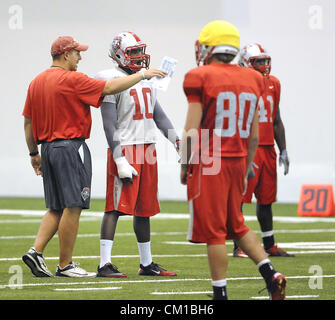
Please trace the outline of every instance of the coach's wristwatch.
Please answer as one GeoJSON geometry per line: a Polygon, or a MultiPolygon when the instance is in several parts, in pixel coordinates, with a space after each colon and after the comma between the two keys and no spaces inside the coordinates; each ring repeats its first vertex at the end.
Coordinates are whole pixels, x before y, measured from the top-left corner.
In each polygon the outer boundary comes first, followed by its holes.
{"type": "Polygon", "coordinates": [[[35,156],[39,154],[39,153],[38,149],[37,151],[31,152],[28,154],[32,157],[35,156]]]}

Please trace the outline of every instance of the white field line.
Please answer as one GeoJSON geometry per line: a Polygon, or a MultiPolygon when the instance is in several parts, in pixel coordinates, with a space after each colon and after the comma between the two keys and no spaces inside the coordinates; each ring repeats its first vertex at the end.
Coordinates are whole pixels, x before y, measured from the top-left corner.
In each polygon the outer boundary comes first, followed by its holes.
{"type": "MultiPolygon", "coordinates": [[[[21,239],[35,239],[37,235],[20,235],[18,236],[0,236],[0,240],[4,240],[21,239]]],[[[153,236],[172,235],[172,236],[177,235],[185,235],[188,233],[186,232],[151,232],[152,237],[153,236]]],[[[91,233],[89,234],[79,234],[78,233],[77,238],[85,238],[96,237],[100,237],[100,233],[91,233]]],[[[136,233],[133,232],[129,233],[116,233],[115,236],[117,237],[130,236],[134,236],[135,238],[135,234],[136,233]]],[[[54,234],[54,238],[58,237],[57,233],[55,236],[54,234]]]]}
{"type": "MultiPolygon", "coordinates": [[[[41,219],[11,219],[1,220],[0,218],[0,224],[8,224],[25,223],[23,224],[30,223],[41,223],[41,219]]],[[[101,220],[94,217],[83,217],[79,219],[81,222],[96,221],[101,220]]]]}
{"type": "Polygon", "coordinates": [[[52,290],[57,291],[89,291],[106,290],[113,290],[122,289],[122,287],[102,287],[100,288],[57,288],[52,290]]]}
{"type": "MultiPolygon", "coordinates": [[[[281,229],[283,230],[274,230],[274,233],[285,233],[283,234],[291,233],[295,233],[293,234],[300,233],[335,233],[335,229],[305,229],[291,230],[287,230],[281,229]]],[[[261,231],[257,231],[259,230],[253,232],[260,233],[261,233],[261,231]]]]}
{"type": "MultiPolygon", "coordinates": [[[[305,249],[335,249],[335,242],[292,242],[290,243],[278,243],[278,246],[284,248],[305,249]]],[[[163,241],[162,243],[166,244],[175,245],[206,245],[204,244],[194,244],[187,241],[163,241]]],[[[226,245],[232,245],[233,243],[231,242],[227,242],[226,245]]]]}
{"type": "MultiPolygon", "coordinates": [[[[297,230],[274,230],[274,233],[285,233],[283,234],[291,233],[295,233],[293,234],[300,233],[335,233],[335,229],[299,229],[297,230]]],[[[24,239],[35,239],[37,235],[20,235],[16,236],[0,236],[0,240],[24,239]]],[[[153,236],[170,235],[185,235],[188,233],[186,232],[151,232],[152,237],[153,236]]],[[[100,233],[90,233],[88,234],[79,234],[78,233],[77,238],[83,238],[100,237],[100,233]]],[[[134,232],[129,232],[131,233],[116,233],[115,237],[131,236],[135,236],[134,232]]],[[[261,234],[261,231],[258,230],[253,232],[256,232],[254,233],[261,234]]],[[[179,242],[175,244],[186,244],[186,242],[184,243],[179,242]]],[[[57,233],[54,237],[54,239],[58,237],[57,233]]],[[[227,245],[232,244],[232,243],[227,242],[227,245]]],[[[193,244],[191,243],[187,243],[191,245],[193,244]]],[[[173,244],[172,241],[171,244],[173,244]]],[[[169,242],[164,242],[167,243],[169,242]]]]}
{"type": "MultiPolygon", "coordinates": [[[[207,254],[171,254],[169,255],[153,255],[153,257],[158,258],[190,258],[207,257],[207,254]]],[[[335,249],[333,250],[306,250],[294,251],[290,251],[290,253],[295,254],[318,254],[335,253],[335,249]]],[[[112,257],[114,258],[112,259],[118,259],[139,258],[139,255],[116,255],[112,257]]],[[[96,255],[94,256],[74,256],[73,258],[74,260],[87,259],[100,259],[100,256],[96,255]]],[[[20,261],[23,259],[20,257],[13,257],[11,258],[0,258],[0,262],[15,261],[20,261]]],[[[57,260],[60,258],[58,257],[45,257],[45,260],[57,260]]],[[[229,252],[228,256],[232,256],[234,254],[230,253],[229,252]]]]}
{"type": "MultiPolygon", "coordinates": [[[[284,223],[311,223],[320,222],[331,223],[335,223],[335,218],[329,217],[289,217],[281,216],[283,217],[278,216],[277,217],[273,217],[273,221],[284,223]]],[[[257,221],[257,218],[252,216],[246,216],[250,218],[250,220],[246,219],[244,220],[249,221],[257,221]]],[[[244,216],[245,218],[247,217],[245,216],[244,216]]]]}
{"type": "MultiPolygon", "coordinates": [[[[153,257],[160,258],[172,258],[177,257],[175,258],[183,257],[181,258],[188,257],[207,257],[207,254],[191,254],[187,255],[179,254],[171,254],[169,255],[153,255],[153,257]]],[[[74,255],[73,260],[87,259],[100,259],[100,256],[75,256],[74,255]]],[[[139,255],[117,255],[113,256],[113,259],[122,258],[139,258],[139,255]]],[[[0,258],[0,262],[3,261],[18,261],[22,259],[20,258],[14,257],[16,258],[0,258]]],[[[45,260],[57,260],[60,258],[56,257],[45,257],[45,260]]]]}
{"type": "Polygon", "coordinates": [[[331,253],[335,253],[335,250],[309,250],[295,251],[291,251],[290,249],[289,253],[294,254],[322,254],[331,253]]]}
{"type": "MultiPolygon", "coordinates": [[[[317,298],[320,296],[318,295],[295,295],[291,296],[286,296],[286,299],[295,299],[312,298],[317,298]]],[[[261,299],[259,300],[269,299],[269,296],[255,296],[253,297],[249,297],[252,299],[261,299]]]]}
{"type": "Polygon", "coordinates": [[[292,249],[335,249],[335,242],[294,242],[292,243],[278,243],[279,248],[280,247],[292,249]]]}
{"type": "MultiPolygon", "coordinates": [[[[0,209],[0,215],[18,215],[24,217],[43,217],[46,212],[46,210],[20,210],[4,209],[0,209]]],[[[159,214],[154,216],[150,219],[187,219],[189,218],[189,214],[185,213],[161,213],[159,214]]],[[[93,218],[100,221],[104,214],[103,212],[83,211],[81,215],[81,222],[83,218],[90,218],[94,220],[93,218]]],[[[130,216],[121,216],[120,219],[123,220],[132,220],[132,216],[128,215],[130,216]]],[[[85,221],[89,221],[91,220],[87,220],[85,221]]]]}
{"type": "Polygon", "coordinates": [[[211,294],[214,292],[212,291],[198,291],[180,292],[176,291],[164,292],[160,292],[154,291],[156,292],[151,292],[152,295],[188,295],[205,294],[211,294]]]}
{"type": "MultiPolygon", "coordinates": [[[[275,221],[285,223],[312,223],[316,222],[335,223],[335,217],[284,217],[276,216],[272,219],[275,221]]],[[[20,210],[4,209],[0,209],[0,215],[9,215],[32,216],[38,216],[40,217],[44,215],[46,211],[44,210],[20,210]]],[[[189,219],[189,213],[161,213],[152,217],[152,219],[189,219]]],[[[86,221],[82,218],[89,217],[93,217],[101,219],[103,215],[103,212],[83,211],[81,221],[86,221]]],[[[245,221],[257,221],[256,215],[249,216],[245,215],[245,221]]],[[[120,219],[132,219],[132,216],[124,216],[120,219]]],[[[24,222],[22,218],[22,220],[14,220],[24,222]]]]}
{"type": "Polygon", "coordinates": [[[167,279],[161,280],[157,279],[153,280],[147,279],[149,280],[122,280],[98,281],[94,281],[74,282],[70,282],[56,283],[58,282],[50,283],[33,283],[19,284],[3,285],[2,288],[10,287],[14,288],[17,286],[29,287],[48,286],[68,286],[81,285],[85,285],[114,284],[120,284],[125,285],[123,284],[150,283],[171,282],[204,281],[211,281],[211,279],[167,279]]]}
{"type": "MultiPolygon", "coordinates": [[[[188,295],[207,294],[211,294],[214,292],[210,291],[197,291],[181,292],[177,291],[163,292],[158,292],[157,291],[150,293],[153,295],[188,295]]],[[[296,295],[292,296],[286,296],[286,299],[294,299],[313,298],[317,298],[320,296],[318,295],[296,295]]],[[[269,296],[256,296],[254,297],[249,297],[252,299],[257,299],[264,300],[269,299],[269,296]]]]}
{"type": "MultiPolygon", "coordinates": [[[[2,285],[0,288],[4,288],[27,287],[52,286],[66,286],[83,285],[87,285],[116,284],[117,285],[149,283],[160,283],[183,282],[189,282],[206,281],[210,282],[212,280],[209,278],[199,278],[165,279],[156,279],[134,280],[117,280],[117,277],[112,280],[106,281],[94,281],[72,282],[48,282],[30,283],[14,284],[2,285]]],[[[286,276],[286,279],[292,279],[329,278],[335,278],[335,275],[322,275],[318,276],[312,275],[307,276],[286,276]]],[[[226,281],[234,281],[257,280],[263,280],[263,277],[237,277],[235,278],[227,278],[226,281]]],[[[68,278],[71,280],[74,278],[68,278]]]]}

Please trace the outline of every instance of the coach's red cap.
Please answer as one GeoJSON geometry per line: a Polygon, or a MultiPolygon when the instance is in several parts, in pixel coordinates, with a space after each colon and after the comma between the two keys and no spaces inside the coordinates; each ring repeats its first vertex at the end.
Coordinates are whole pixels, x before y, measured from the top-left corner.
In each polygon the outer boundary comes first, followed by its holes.
{"type": "Polygon", "coordinates": [[[76,41],[73,37],[69,36],[62,36],[60,37],[54,41],[51,47],[51,55],[53,56],[58,55],[71,50],[74,49],[80,51],[85,51],[88,49],[88,45],[81,44],[76,41]]]}

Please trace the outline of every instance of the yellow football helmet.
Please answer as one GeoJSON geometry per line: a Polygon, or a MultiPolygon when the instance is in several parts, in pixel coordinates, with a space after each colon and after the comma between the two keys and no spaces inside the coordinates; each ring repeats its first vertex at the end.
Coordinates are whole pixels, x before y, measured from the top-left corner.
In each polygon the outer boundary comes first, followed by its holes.
{"type": "Polygon", "coordinates": [[[213,54],[218,53],[224,53],[228,54],[237,55],[239,51],[240,47],[240,38],[238,29],[233,25],[226,21],[220,20],[216,20],[207,24],[202,30],[200,34],[198,39],[195,44],[195,49],[196,59],[197,65],[203,64],[207,64],[208,60],[213,54]]]}

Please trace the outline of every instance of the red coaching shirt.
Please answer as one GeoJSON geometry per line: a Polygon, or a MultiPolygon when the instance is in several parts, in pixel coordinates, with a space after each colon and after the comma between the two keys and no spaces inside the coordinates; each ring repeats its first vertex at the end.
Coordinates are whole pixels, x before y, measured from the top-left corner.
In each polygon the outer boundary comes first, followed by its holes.
{"type": "Polygon", "coordinates": [[[32,118],[33,133],[36,143],[43,141],[49,142],[58,139],[89,138],[91,127],[91,120],[90,105],[98,107],[102,104],[102,94],[106,81],[97,80],[89,77],[80,72],[70,71],[58,68],[50,68],[38,75],[31,83],[29,87],[23,112],[23,116],[32,118]]]}
{"type": "Polygon", "coordinates": [[[222,157],[242,157],[247,156],[248,139],[254,114],[257,110],[259,99],[264,90],[264,77],[258,72],[249,68],[241,67],[237,65],[218,63],[212,63],[210,64],[196,68],[188,72],[185,76],[183,87],[189,103],[194,102],[200,102],[203,107],[203,116],[199,130],[199,135],[201,135],[201,151],[203,155],[222,157]]]}
{"type": "Polygon", "coordinates": [[[274,131],[273,124],[277,111],[280,99],[281,90],[281,86],[279,81],[275,76],[270,75],[269,77],[264,77],[265,83],[265,90],[259,102],[259,145],[274,145],[274,131]]]}

